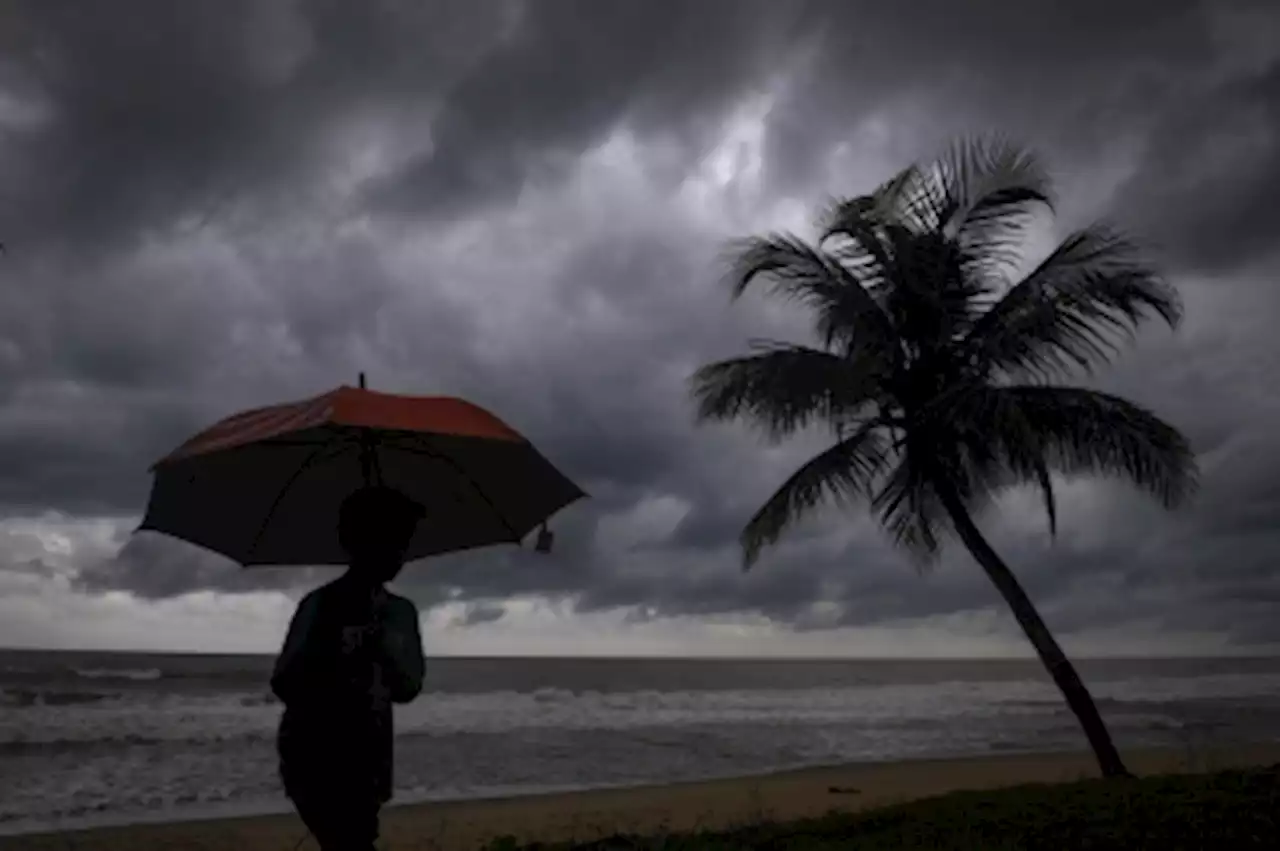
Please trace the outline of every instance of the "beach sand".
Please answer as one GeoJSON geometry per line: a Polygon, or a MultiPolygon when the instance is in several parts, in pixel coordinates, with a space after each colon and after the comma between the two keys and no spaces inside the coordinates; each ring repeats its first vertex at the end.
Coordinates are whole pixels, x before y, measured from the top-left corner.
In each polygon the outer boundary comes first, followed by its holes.
{"type": "MultiPolygon", "coordinates": [[[[786,772],[766,776],[611,790],[601,790],[500,799],[391,806],[383,812],[381,848],[397,849],[473,849],[506,834],[523,841],[589,840],[613,834],[728,827],[769,819],[782,820],[822,815],[832,810],[857,810],[963,789],[983,789],[1034,782],[1051,783],[1096,776],[1096,768],[1087,752],[861,764],[786,772]]],[[[280,851],[317,848],[296,816],[285,815],[128,826],[0,838],[0,849],[15,851],[137,849],[202,849],[206,851],[280,851]]],[[[1199,751],[1191,762],[1186,750],[1138,750],[1125,753],[1130,769],[1141,774],[1210,770],[1280,763],[1279,744],[1199,751]]]]}

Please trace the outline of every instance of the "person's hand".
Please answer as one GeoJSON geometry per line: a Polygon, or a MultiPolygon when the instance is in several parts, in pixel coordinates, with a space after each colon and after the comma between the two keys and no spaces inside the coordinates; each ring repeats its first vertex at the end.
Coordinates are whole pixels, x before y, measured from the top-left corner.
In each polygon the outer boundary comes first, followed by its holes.
{"type": "Polygon", "coordinates": [[[379,625],[378,646],[389,658],[396,659],[404,658],[411,650],[416,631],[412,627],[411,619],[415,616],[411,613],[412,608],[406,602],[387,595],[380,610],[379,625]]]}
{"type": "Polygon", "coordinates": [[[370,599],[370,625],[379,636],[383,633],[392,616],[392,601],[385,589],[379,589],[370,599]]]}
{"type": "Polygon", "coordinates": [[[379,645],[387,655],[393,658],[398,658],[403,655],[407,645],[407,638],[401,630],[393,629],[383,629],[378,637],[379,645]]]}

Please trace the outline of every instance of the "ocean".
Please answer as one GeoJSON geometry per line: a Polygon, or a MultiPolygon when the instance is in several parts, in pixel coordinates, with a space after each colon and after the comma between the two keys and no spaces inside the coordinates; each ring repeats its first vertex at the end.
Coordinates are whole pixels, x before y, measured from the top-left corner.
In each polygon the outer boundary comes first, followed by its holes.
{"type": "MultiPolygon", "coordinates": [[[[397,708],[396,801],[456,799],[752,774],[843,762],[1082,749],[1086,742],[1049,679],[1034,661],[809,661],[554,659],[446,659],[428,660],[428,688],[415,703],[397,708]]],[[[270,656],[210,656],[0,650],[0,833],[288,810],[277,777],[273,738],[281,709],[267,689],[270,656]]],[[[1121,746],[1173,745],[1195,754],[1210,745],[1280,739],[1280,659],[1084,661],[1079,666],[1121,746]]]]}

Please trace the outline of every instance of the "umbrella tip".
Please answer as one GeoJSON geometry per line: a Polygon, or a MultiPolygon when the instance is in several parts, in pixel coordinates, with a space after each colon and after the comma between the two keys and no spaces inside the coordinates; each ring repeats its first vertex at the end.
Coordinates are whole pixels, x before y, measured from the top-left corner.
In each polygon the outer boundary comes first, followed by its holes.
{"type": "Polygon", "coordinates": [[[534,549],[537,553],[548,554],[551,552],[554,541],[554,533],[549,530],[544,523],[539,530],[534,549]]]}
{"type": "Polygon", "coordinates": [[[366,389],[366,380],[364,371],[358,374],[358,387],[361,389],[366,389]]]}

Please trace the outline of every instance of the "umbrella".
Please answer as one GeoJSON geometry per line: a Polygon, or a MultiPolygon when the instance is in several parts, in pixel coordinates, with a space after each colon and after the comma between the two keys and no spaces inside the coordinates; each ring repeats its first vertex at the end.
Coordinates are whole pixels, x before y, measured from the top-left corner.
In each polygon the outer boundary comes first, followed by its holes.
{"type": "Polygon", "coordinates": [[[520,544],[533,530],[542,527],[535,549],[549,551],[552,540],[545,521],[586,493],[556,469],[527,439],[485,409],[458,398],[393,395],[367,390],[362,373],[357,389],[346,385],[311,399],[246,411],[227,418],[194,436],[151,467],[154,479],[147,510],[139,529],[165,533],[228,556],[242,565],[344,565],[348,559],[338,541],[337,520],[340,502],[364,484],[381,484],[398,489],[423,505],[428,513],[407,550],[407,560],[501,543],[520,544]]]}

